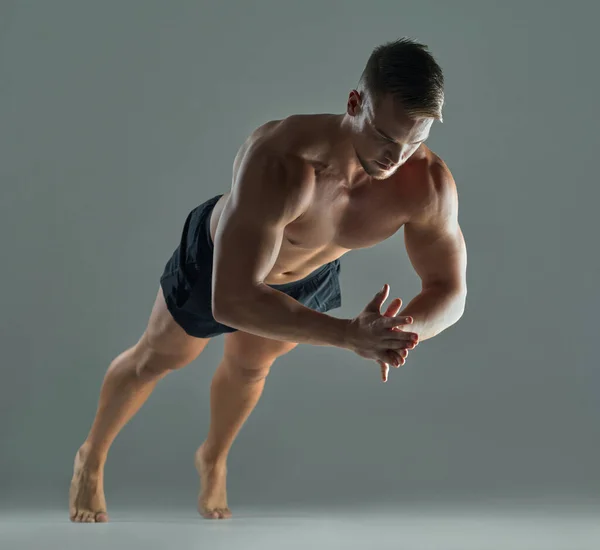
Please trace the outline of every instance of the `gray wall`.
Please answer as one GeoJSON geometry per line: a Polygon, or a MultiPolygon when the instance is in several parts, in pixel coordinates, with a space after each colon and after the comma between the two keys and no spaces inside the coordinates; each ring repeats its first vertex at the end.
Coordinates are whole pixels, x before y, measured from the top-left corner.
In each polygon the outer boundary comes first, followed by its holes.
{"type": "MultiPolygon", "coordinates": [[[[113,357],[136,341],[145,327],[163,266],[176,244],[186,214],[193,206],[230,187],[233,156],[248,133],[262,122],[294,113],[341,113],[373,46],[406,35],[427,43],[445,71],[448,96],[444,123],[434,125],[429,146],[447,162],[459,185],[460,219],[469,252],[467,309],[460,323],[414,350],[404,368],[392,371],[387,386],[380,381],[379,366],[341,349],[300,346],[274,366],[262,399],[234,445],[229,462],[229,504],[409,502],[419,499],[588,498],[598,494],[600,457],[597,340],[600,266],[595,223],[600,193],[597,180],[598,64],[595,34],[599,8],[591,2],[318,2],[78,1],[5,1],[0,2],[0,203],[2,359],[0,437],[0,492],[6,504],[46,502],[65,507],[74,454],[91,425],[104,372],[113,357]]],[[[166,378],[113,445],[106,471],[108,506],[125,502],[192,504],[198,488],[192,453],[207,435],[210,380],[222,353],[223,338],[216,338],[193,365],[166,378]]],[[[334,316],[354,317],[385,282],[407,303],[420,289],[399,234],[376,247],[351,253],[342,260],[343,306],[334,316]]]]}

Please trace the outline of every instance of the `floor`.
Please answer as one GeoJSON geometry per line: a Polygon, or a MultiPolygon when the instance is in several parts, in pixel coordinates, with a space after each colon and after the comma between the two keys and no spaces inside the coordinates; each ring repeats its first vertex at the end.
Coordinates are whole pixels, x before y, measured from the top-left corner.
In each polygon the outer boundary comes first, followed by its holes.
{"type": "Polygon", "coordinates": [[[0,546],[1,550],[40,549],[82,550],[157,549],[189,550],[194,549],[262,550],[277,549],[336,549],[453,550],[600,550],[600,508],[580,505],[561,508],[553,506],[518,508],[507,506],[460,508],[425,507],[415,508],[386,506],[379,509],[344,508],[283,510],[236,509],[232,520],[203,520],[193,510],[143,511],[136,509],[111,509],[111,522],[107,524],[71,524],[64,510],[6,511],[0,512],[0,546]]]}

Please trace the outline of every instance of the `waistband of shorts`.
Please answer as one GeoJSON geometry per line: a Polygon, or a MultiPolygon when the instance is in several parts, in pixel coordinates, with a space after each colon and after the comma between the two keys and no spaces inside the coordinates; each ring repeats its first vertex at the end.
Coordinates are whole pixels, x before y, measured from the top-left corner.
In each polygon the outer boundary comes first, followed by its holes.
{"type": "Polygon", "coordinates": [[[334,261],[322,265],[317,268],[303,278],[298,280],[286,283],[280,284],[272,284],[266,285],[278,290],[287,290],[301,286],[309,282],[330,270],[332,265],[339,260],[334,260],[334,261]]]}
{"type": "MultiPolygon", "coordinates": [[[[268,286],[278,290],[288,290],[303,285],[326,272],[340,260],[338,259],[318,267],[302,279],[282,284],[269,284],[268,286]]],[[[219,194],[204,202],[204,206],[205,208],[203,212],[204,219],[203,221],[207,243],[211,252],[214,250],[214,246],[210,232],[210,226],[211,214],[214,207],[223,194],[219,194]]]]}

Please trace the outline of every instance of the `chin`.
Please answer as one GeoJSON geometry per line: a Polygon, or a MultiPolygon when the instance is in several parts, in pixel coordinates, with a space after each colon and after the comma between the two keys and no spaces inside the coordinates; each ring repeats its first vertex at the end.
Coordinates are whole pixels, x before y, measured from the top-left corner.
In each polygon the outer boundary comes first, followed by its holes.
{"type": "Polygon", "coordinates": [[[386,172],[378,172],[380,173],[376,173],[370,174],[371,177],[376,180],[385,180],[389,178],[390,176],[390,174],[386,172]]]}
{"type": "Polygon", "coordinates": [[[389,177],[392,173],[396,171],[396,168],[385,169],[375,162],[371,171],[370,175],[377,179],[385,179],[389,177]]]}

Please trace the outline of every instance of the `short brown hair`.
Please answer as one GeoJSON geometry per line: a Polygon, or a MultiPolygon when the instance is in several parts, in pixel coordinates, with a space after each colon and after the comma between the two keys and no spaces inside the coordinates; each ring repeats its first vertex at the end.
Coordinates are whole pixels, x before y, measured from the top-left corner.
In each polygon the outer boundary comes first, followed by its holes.
{"type": "Polygon", "coordinates": [[[369,94],[376,106],[383,97],[390,94],[403,106],[409,116],[416,118],[433,118],[442,122],[442,109],[444,102],[444,78],[442,70],[429,51],[427,46],[408,38],[404,37],[397,40],[380,45],[373,50],[362,74],[359,83],[369,94]]]}

